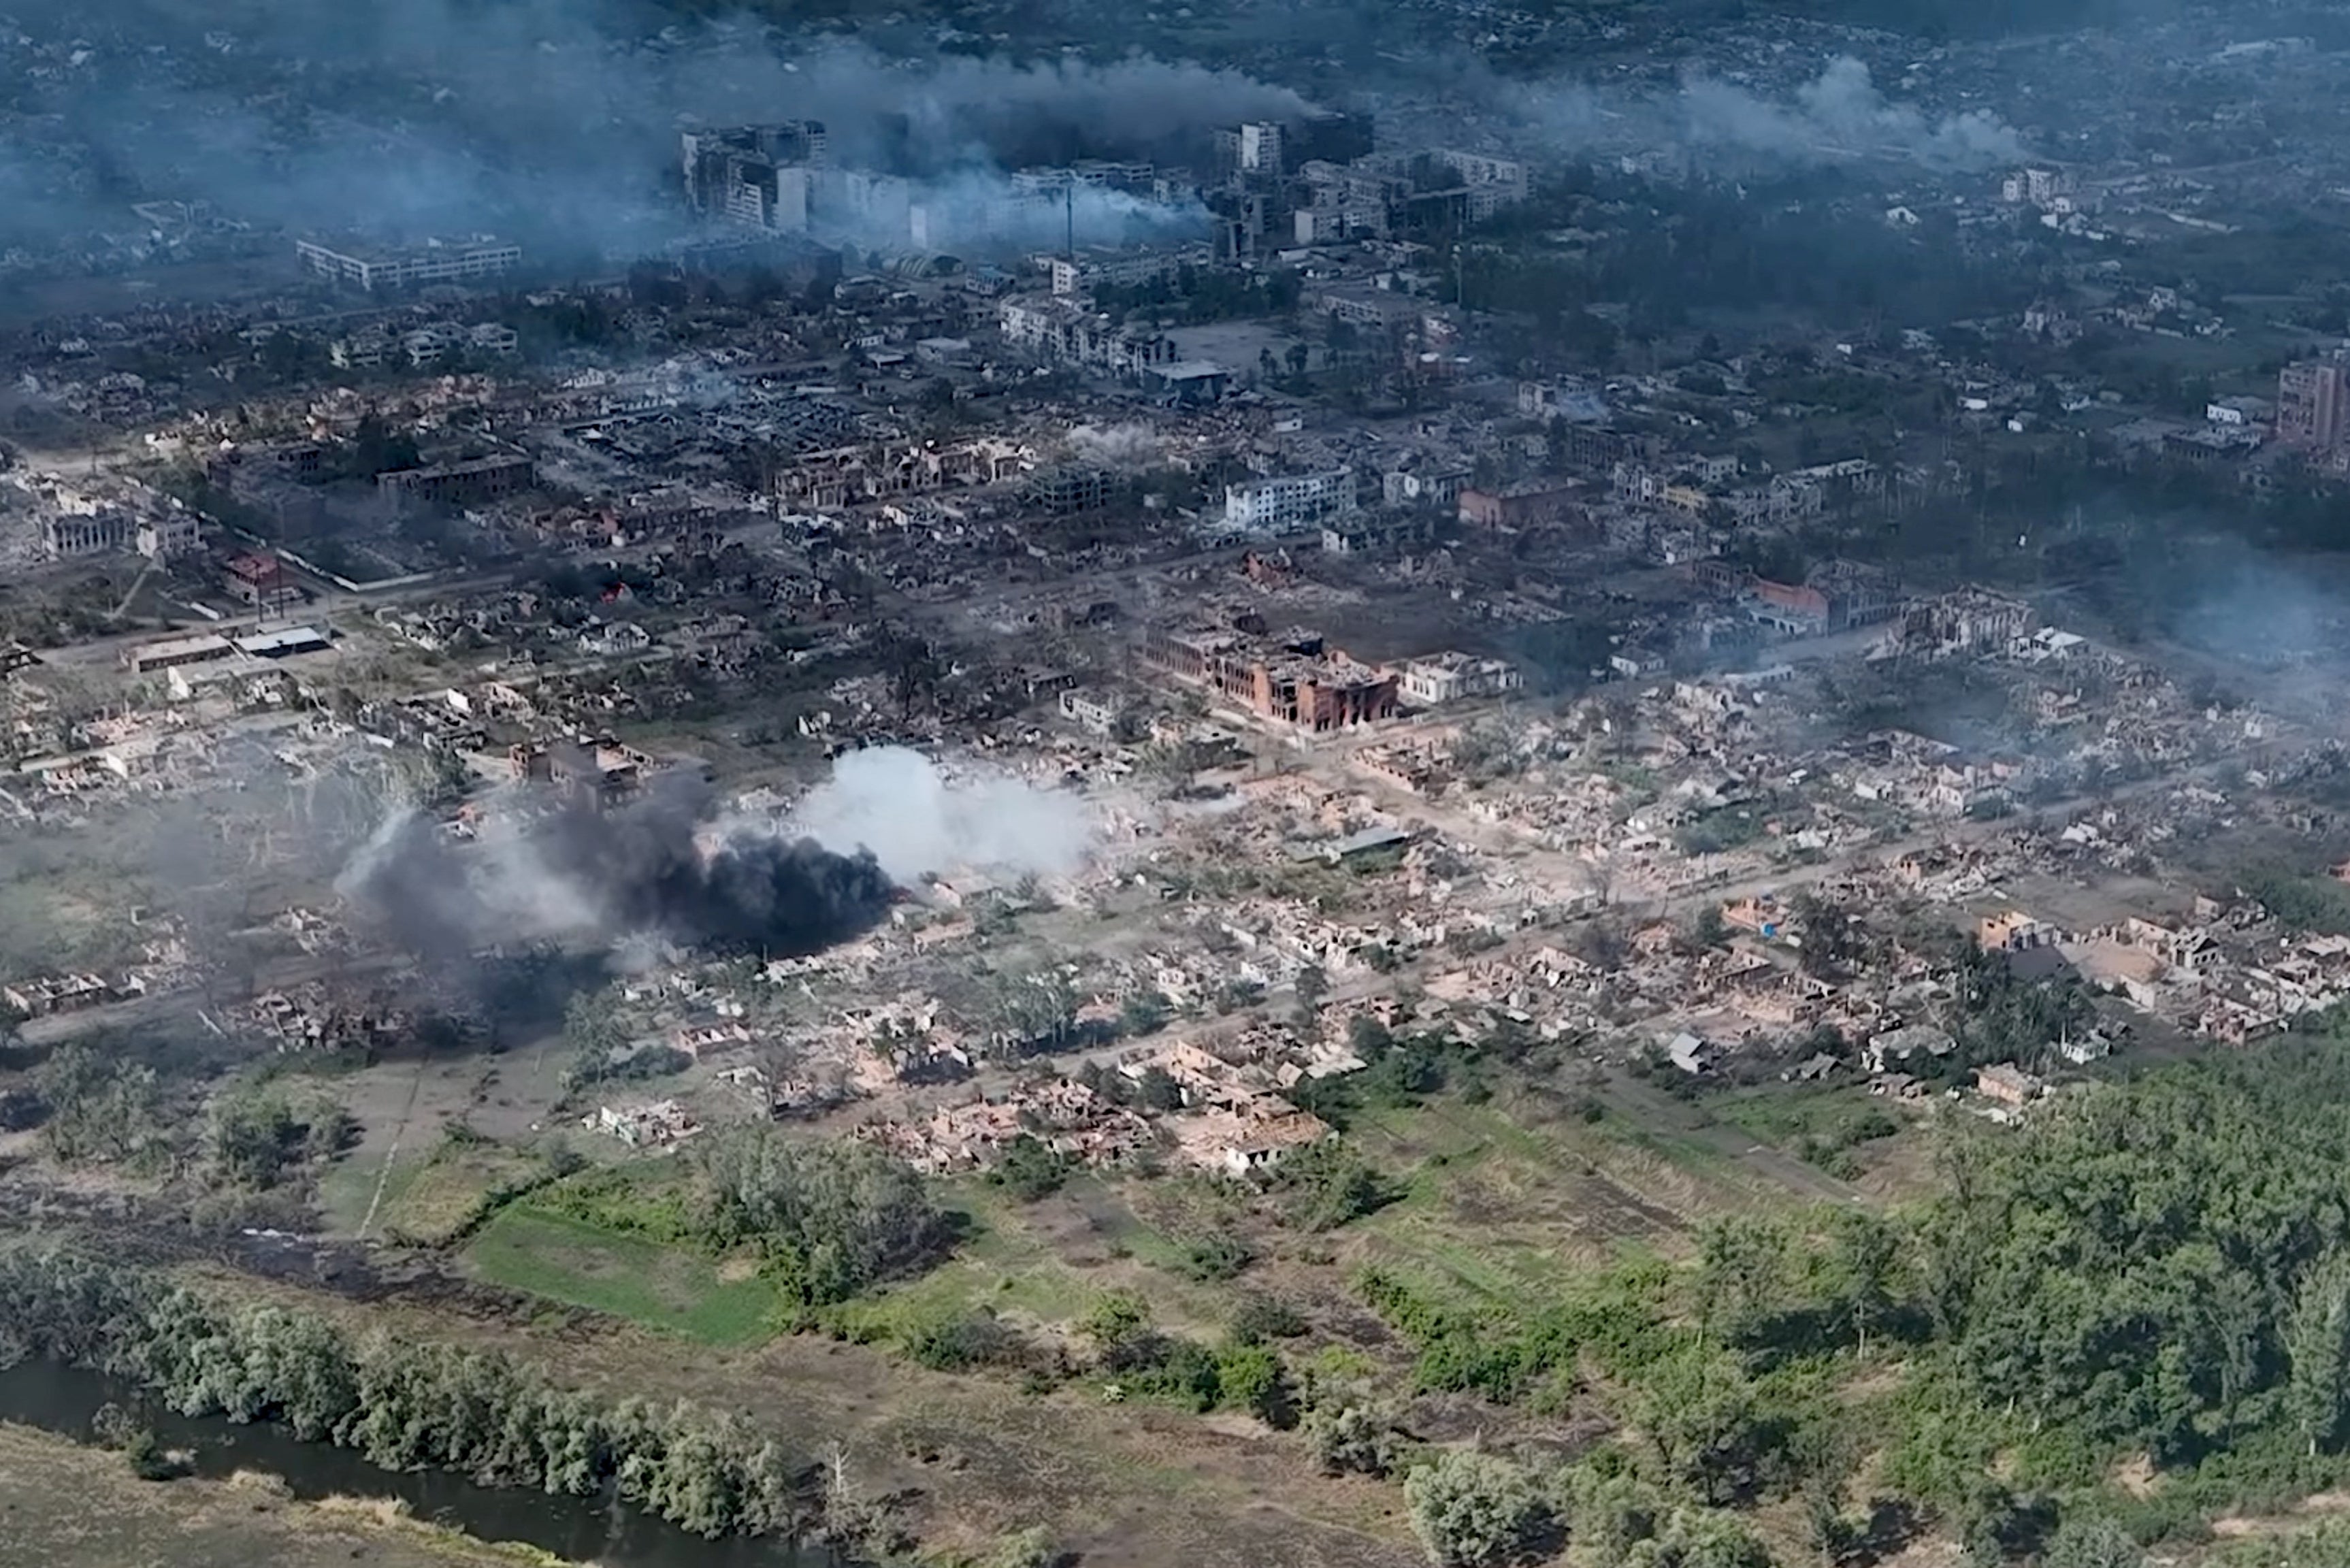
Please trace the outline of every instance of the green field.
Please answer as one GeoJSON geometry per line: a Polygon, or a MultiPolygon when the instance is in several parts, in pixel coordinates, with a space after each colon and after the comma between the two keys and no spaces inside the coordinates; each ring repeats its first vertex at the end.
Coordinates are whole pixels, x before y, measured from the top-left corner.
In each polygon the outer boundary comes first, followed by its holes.
{"type": "Polygon", "coordinates": [[[1348,1230],[1368,1243],[1368,1261],[1401,1272],[1456,1304],[1513,1303],[1541,1297],[1621,1251],[1668,1241],[1690,1216],[1715,1209],[1721,1198],[1703,1180],[1623,1138],[1616,1127],[1566,1122],[1530,1129],[1496,1106],[1440,1097],[1415,1109],[1375,1111],[1357,1120],[1356,1136],[1375,1162],[1407,1179],[1404,1197],[1348,1230]]]}
{"type": "Polygon", "coordinates": [[[826,1322],[856,1338],[902,1343],[922,1330],[982,1313],[1049,1330],[1061,1328],[1080,1319],[1105,1293],[1131,1289],[1147,1296],[1161,1326],[1212,1337],[1230,1316],[1234,1292],[1229,1284],[1198,1282],[1180,1276],[1181,1244],[1136,1217],[1118,1181],[1080,1174],[1055,1195],[1027,1205],[981,1181],[958,1182],[941,1195],[942,1203],[966,1215],[972,1228],[952,1256],[934,1269],[829,1310],[826,1322]]]}
{"type": "Polygon", "coordinates": [[[536,1210],[525,1203],[504,1210],[487,1225],[463,1254],[473,1273],[489,1282],[607,1314],[711,1345],[739,1345],[758,1342],[775,1333],[778,1292],[743,1263],[723,1263],[688,1250],[598,1228],[536,1210]]]}

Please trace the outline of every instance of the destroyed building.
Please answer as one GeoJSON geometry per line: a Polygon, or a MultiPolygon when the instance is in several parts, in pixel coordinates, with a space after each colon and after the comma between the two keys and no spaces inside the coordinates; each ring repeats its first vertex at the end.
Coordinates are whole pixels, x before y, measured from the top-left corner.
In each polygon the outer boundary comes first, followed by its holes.
{"type": "Polygon", "coordinates": [[[1319,633],[1294,633],[1280,639],[1254,638],[1243,633],[1193,628],[1151,629],[1139,653],[1145,665],[1181,680],[1209,689],[1260,717],[1315,732],[1348,728],[1392,717],[1399,710],[1399,679],[1326,649],[1319,633]]]}

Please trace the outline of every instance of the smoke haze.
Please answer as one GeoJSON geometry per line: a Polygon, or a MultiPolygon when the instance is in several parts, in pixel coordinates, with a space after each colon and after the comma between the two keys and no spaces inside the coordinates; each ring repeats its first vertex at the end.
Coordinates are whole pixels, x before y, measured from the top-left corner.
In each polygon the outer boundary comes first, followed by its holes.
{"type": "MultiPolygon", "coordinates": [[[[676,187],[676,131],[683,125],[814,118],[827,122],[837,162],[914,176],[916,201],[944,204],[1003,194],[1007,170],[1085,156],[1137,157],[1196,144],[1213,125],[1304,108],[1297,95],[1232,72],[1135,58],[1104,66],[950,58],[900,64],[858,44],[801,49],[765,27],[719,24],[644,38],[602,25],[577,0],[524,0],[492,7],[443,0],[298,0],[259,7],[207,0],[188,6],[109,5],[103,19],[55,5],[0,28],[0,72],[13,80],[0,124],[0,250],[87,231],[135,232],[134,201],[210,202],[226,217],[304,230],[354,228],[400,238],[492,230],[538,246],[619,253],[650,249],[688,231],[676,187]]],[[[1088,192],[1076,217],[1111,239],[1149,203],[1088,192]]]]}

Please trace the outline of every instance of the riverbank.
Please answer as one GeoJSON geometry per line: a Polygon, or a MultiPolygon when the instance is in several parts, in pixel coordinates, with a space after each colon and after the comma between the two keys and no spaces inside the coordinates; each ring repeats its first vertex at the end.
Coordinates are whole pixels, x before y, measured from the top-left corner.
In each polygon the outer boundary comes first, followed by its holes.
{"type": "Polygon", "coordinates": [[[120,1456],[27,1427],[0,1423],[0,1536],[16,1560],[57,1568],[122,1568],[122,1564],[169,1562],[176,1568],[330,1568],[362,1560],[376,1568],[563,1568],[562,1561],[535,1549],[486,1544],[411,1519],[382,1500],[346,1499],[300,1502],[276,1479],[250,1473],[219,1480],[191,1478],[162,1483],[138,1480],[120,1456]]]}
{"type": "Polygon", "coordinates": [[[1414,1568],[1425,1559],[1411,1539],[1395,1488],[1364,1478],[1321,1475],[1297,1434],[1140,1403],[1107,1405],[1074,1387],[1035,1397],[984,1375],[935,1373],[892,1359],[879,1349],[811,1335],[785,1335],[755,1346],[705,1346],[587,1314],[493,1311],[491,1297],[452,1291],[388,1291],[366,1300],[211,1264],[187,1264],[179,1272],[203,1290],[325,1314],[355,1334],[374,1327],[402,1340],[499,1350],[608,1399],[684,1400],[743,1415],[765,1428],[841,1447],[847,1480],[858,1497],[891,1500],[894,1515],[933,1551],[978,1552],[1016,1530],[1042,1524],[1065,1551],[1135,1568],[1243,1568],[1271,1562],[1307,1568],[1414,1568]]]}

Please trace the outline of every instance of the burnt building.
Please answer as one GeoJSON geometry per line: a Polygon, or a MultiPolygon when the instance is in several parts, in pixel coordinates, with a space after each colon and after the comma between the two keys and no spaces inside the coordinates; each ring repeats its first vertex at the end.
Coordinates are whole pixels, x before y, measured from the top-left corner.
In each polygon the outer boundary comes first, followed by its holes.
{"type": "Polygon", "coordinates": [[[696,130],[681,132],[681,157],[688,205],[700,215],[727,218],[753,228],[787,232],[806,231],[808,223],[814,169],[825,163],[828,139],[824,124],[810,119],[714,130],[696,130]]]}
{"type": "Polygon", "coordinates": [[[526,491],[536,483],[535,467],[528,456],[505,454],[453,463],[385,472],[375,476],[379,493],[393,497],[404,505],[458,506],[475,504],[526,491]]]}
{"type": "Polygon", "coordinates": [[[1326,647],[1319,634],[1293,633],[1276,639],[1209,628],[1153,628],[1146,637],[1139,659],[1147,668],[1213,691],[1261,718],[1320,734],[1393,717],[1399,708],[1399,676],[1357,662],[1326,647]]]}

